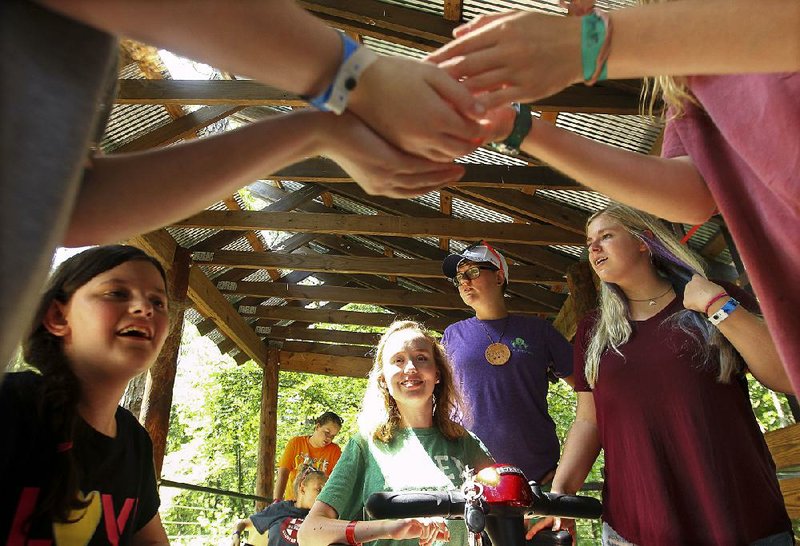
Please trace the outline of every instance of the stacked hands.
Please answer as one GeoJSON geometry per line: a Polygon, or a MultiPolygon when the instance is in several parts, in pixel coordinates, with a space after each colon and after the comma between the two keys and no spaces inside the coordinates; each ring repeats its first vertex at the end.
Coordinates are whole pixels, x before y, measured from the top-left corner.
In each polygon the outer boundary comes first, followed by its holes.
{"type": "Polygon", "coordinates": [[[382,57],[365,70],[350,98],[347,113],[322,125],[340,138],[327,139],[321,152],[340,164],[368,193],[400,198],[420,195],[455,182],[463,176],[464,168],[452,162],[455,158],[468,154],[485,143],[504,140],[513,129],[514,115],[510,102],[530,101],[550,95],[573,83],[581,81],[580,18],[564,18],[525,12],[511,12],[480,17],[453,30],[456,39],[421,61],[395,57],[382,57]]]}

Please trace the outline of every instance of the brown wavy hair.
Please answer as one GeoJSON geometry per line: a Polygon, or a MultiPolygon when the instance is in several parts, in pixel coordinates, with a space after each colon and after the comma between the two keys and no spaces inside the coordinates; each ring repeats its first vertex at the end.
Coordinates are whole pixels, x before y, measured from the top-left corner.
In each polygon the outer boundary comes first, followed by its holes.
{"type": "Polygon", "coordinates": [[[440,342],[420,323],[408,320],[400,320],[392,323],[381,338],[377,346],[372,368],[368,377],[368,383],[358,420],[360,432],[366,437],[372,436],[375,440],[388,443],[392,440],[401,423],[401,416],[395,400],[390,394],[383,378],[384,350],[388,339],[397,332],[408,330],[417,330],[432,344],[434,359],[439,376],[439,382],[434,386],[435,406],[433,416],[433,424],[449,441],[463,437],[466,433],[465,428],[455,420],[457,416],[462,415],[463,405],[460,393],[455,385],[452,368],[444,348],[440,342]]]}

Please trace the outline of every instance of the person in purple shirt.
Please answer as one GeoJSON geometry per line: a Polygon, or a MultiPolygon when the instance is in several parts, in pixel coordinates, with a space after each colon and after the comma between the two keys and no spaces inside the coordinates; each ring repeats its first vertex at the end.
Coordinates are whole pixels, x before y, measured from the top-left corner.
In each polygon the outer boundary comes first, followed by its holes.
{"type": "MultiPolygon", "coordinates": [[[[577,417],[567,437],[563,455],[551,489],[558,493],[574,493],[581,487],[602,447],[606,459],[603,489],[603,544],[616,546],[645,545],[789,546],[795,544],[772,460],[752,409],[745,375],[747,371],[768,388],[785,392],[792,389],[764,321],[757,314],[756,299],[735,285],[706,279],[701,261],[653,216],[623,205],[614,204],[589,218],[587,233],[590,263],[602,282],[598,309],[581,320],[575,339],[575,388],[578,393],[577,417]]],[[[534,525],[528,536],[543,528],[573,527],[571,520],[546,518],[534,525]]]]}
{"type": "Polygon", "coordinates": [[[560,448],[553,421],[548,412],[548,370],[572,385],[572,347],[548,321],[534,317],[508,314],[503,296],[508,285],[508,268],[505,258],[484,240],[461,253],[448,256],[443,263],[443,271],[455,284],[463,301],[475,311],[476,316],[450,325],[444,332],[443,343],[452,361],[457,382],[465,398],[467,427],[483,441],[498,462],[514,464],[522,469],[528,479],[549,484],[558,463],[560,448]]]}

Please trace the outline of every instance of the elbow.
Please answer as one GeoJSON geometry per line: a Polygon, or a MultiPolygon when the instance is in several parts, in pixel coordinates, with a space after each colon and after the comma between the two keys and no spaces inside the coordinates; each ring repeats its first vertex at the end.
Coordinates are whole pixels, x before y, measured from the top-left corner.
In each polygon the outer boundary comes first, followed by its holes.
{"type": "Polygon", "coordinates": [[[319,525],[319,523],[314,516],[307,516],[304,520],[299,529],[297,534],[298,544],[302,546],[316,546],[314,534],[312,529],[314,525],[319,525]]]}

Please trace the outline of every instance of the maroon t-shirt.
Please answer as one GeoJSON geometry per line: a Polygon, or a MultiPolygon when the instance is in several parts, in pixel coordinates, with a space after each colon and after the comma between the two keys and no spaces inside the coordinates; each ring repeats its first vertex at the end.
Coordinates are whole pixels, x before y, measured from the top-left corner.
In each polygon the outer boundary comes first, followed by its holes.
{"type": "Polygon", "coordinates": [[[796,394],[800,392],[800,285],[795,281],[800,273],[800,100],[800,72],[790,73],[689,77],[689,89],[703,107],[688,103],[685,116],[668,122],[664,135],[662,155],[668,157],[690,156],[709,188],[733,236],[796,394]]]}
{"type": "MultiPolygon", "coordinates": [[[[664,319],[683,309],[681,295],[647,321],[635,321],[631,339],[620,348],[623,357],[609,349],[601,359],[598,380],[593,391],[600,442],[605,452],[605,478],[603,494],[603,519],[625,539],[641,545],[744,545],[764,537],[791,529],[775,474],[775,467],[751,408],[744,375],[739,375],[728,384],[716,382],[717,370],[702,363],[695,353],[695,341],[664,319]]],[[[574,349],[576,391],[591,391],[584,374],[585,353],[595,313],[585,318],[579,326],[574,349]]],[[[726,285],[728,292],[751,308],[754,304],[752,297],[735,287],[726,285]]]]}

